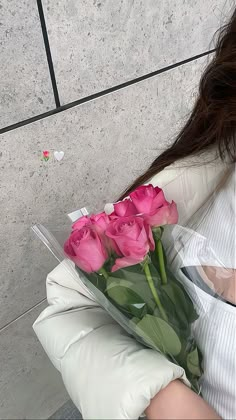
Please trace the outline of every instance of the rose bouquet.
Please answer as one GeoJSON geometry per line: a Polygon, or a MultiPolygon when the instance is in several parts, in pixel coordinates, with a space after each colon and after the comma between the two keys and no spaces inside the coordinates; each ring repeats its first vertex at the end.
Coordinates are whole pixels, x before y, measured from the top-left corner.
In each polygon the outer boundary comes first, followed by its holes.
{"type": "Polygon", "coordinates": [[[103,307],[131,334],[144,344],[162,353],[172,361],[185,369],[186,375],[195,391],[199,392],[198,380],[202,373],[201,366],[201,355],[191,332],[192,323],[199,317],[190,297],[168,266],[163,245],[162,238],[166,225],[177,223],[178,219],[177,205],[173,202],[169,203],[160,188],[149,185],[138,187],[126,200],[105,206],[105,211],[98,214],[80,217],[72,226],[71,233],[64,245],[64,251],[67,257],[73,261],[81,279],[103,307]]]}

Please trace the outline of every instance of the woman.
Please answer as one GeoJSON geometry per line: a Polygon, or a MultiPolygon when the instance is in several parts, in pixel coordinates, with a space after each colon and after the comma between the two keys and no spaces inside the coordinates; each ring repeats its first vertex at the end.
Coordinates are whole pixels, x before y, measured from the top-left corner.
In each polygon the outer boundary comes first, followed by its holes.
{"type": "MultiPolygon", "coordinates": [[[[135,419],[145,413],[149,419],[201,419],[236,418],[235,346],[234,337],[236,314],[234,289],[235,285],[235,182],[236,90],[236,9],[230,22],[221,32],[215,56],[203,75],[200,85],[200,93],[190,119],[173,145],[155,160],[147,172],[143,175],[125,192],[124,197],[140,184],[150,182],[163,188],[166,196],[177,202],[181,225],[193,219],[192,228],[208,237],[220,250],[223,269],[209,259],[200,267],[190,258],[190,265],[194,266],[196,275],[203,281],[206,276],[209,287],[223,288],[220,304],[214,316],[208,319],[200,316],[194,328],[195,337],[203,353],[204,371],[202,382],[202,398],[192,392],[188,386],[183,369],[175,365],[153,350],[144,348],[124,331],[96,302],[80,280],[70,276],[63,262],[47,276],[47,295],[49,305],[34,324],[34,329],[55,367],[60,371],[69,394],[85,419],[135,419]],[[200,215],[210,198],[211,204],[207,217],[197,224],[195,214],[200,215]],[[227,273],[227,287],[223,287],[225,275],[227,273]],[[219,209],[224,208],[224,217],[219,209]],[[216,233],[220,239],[215,240],[216,233]]],[[[206,305],[215,297],[198,288],[206,305]]],[[[182,272],[183,281],[190,290],[192,286],[187,273],[182,272]]],[[[177,270],[181,269],[177,259],[172,255],[177,270]]]]}

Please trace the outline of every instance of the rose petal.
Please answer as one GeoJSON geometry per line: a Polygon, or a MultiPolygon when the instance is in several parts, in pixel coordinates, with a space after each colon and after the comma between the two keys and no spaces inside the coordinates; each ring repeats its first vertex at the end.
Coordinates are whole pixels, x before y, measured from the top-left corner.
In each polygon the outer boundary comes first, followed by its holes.
{"type": "Polygon", "coordinates": [[[138,216],[130,216],[128,217],[120,217],[117,219],[111,221],[106,231],[106,235],[114,241],[119,250],[121,255],[128,257],[135,258],[133,259],[141,261],[150,250],[150,240],[147,233],[143,218],[138,216]]]}
{"type": "Polygon", "coordinates": [[[145,227],[147,236],[149,241],[150,250],[153,251],[155,250],[155,243],[153,235],[151,228],[151,226],[149,224],[145,223],[145,227]]]}
{"type": "Polygon", "coordinates": [[[176,224],[178,221],[178,213],[176,203],[172,201],[172,203],[162,207],[155,213],[153,215],[149,215],[145,216],[145,220],[149,225],[153,227],[162,226],[168,224],[176,224]]]}
{"type": "Polygon", "coordinates": [[[87,216],[83,216],[81,217],[73,223],[72,228],[73,232],[75,230],[79,230],[90,223],[90,218],[87,216]]]}
{"type": "Polygon", "coordinates": [[[143,261],[143,257],[142,259],[135,259],[131,257],[126,257],[122,258],[116,259],[114,266],[113,266],[111,271],[114,272],[122,268],[128,267],[134,265],[135,265],[143,261]]]}
{"type": "Polygon", "coordinates": [[[134,205],[130,199],[126,199],[122,201],[114,204],[114,214],[117,216],[123,217],[135,215],[137,214],[137,211],[134,205]]]}
{"type": "Polygon", "coordinates": [[[75,263],[79,267],[83,270],[87,272],[94,272],[99,270],[103,265],[108,257],[108,254],[106,249],[102,242],[100,237],[96,231],[92,226],[86,226],[79,230],[74,230],[66,242],[64,246],[64,251],[75,263]]]}
{"type": "Polygon", "coordinates": [[[163,190],[158,187],[153,188],[153,185],[149,184],[150,185],[145,185],[138,187],[135,191],[130,194],[130,196],[139,214],[150,214],[160,207],[166,204],[165,196],[164,195],[163,190]]]}

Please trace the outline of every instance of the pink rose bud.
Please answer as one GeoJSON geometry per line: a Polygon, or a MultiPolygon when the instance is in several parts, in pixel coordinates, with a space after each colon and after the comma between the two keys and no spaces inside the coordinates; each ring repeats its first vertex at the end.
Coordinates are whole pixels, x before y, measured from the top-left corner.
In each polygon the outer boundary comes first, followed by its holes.
{"type": "Polygon", "coordinates": [[[171,204],[167,202],[167,205],[162,206],[151,214],[145,216],[145,220],[149,225],[153,227],[166,225],[167,224],[176,224],[178,221],[178,213],[176,204],[173,200],[171,204]]]}
{"type": "Polygon", "coordinates": [[[153,213],[156,209],[166,204],[167,203],[165,199],[163,191],[158,187],[153,187],[150,183],[149,185],[143,186],[138,187],[137,189],[130,194],[130,196],[139,214],[149,214],[153,213]]]}
{"type": "Polygon", "coordinates": [[[87,226],[93,227],[93,228],[100,236],[108,252],[111,253],[114,249],[119,256],[119,251],[115,245],[116,244],[113,244],[111,239],[110,239],[104,234],[107,227],[110,222],[110,220],[108,216],[105,212],[102,213],[89,216],[84,216],[78,219],[72,226],[72,231],[76,230],[80,230],[82,227],[87,226]]]}
{"type": "Polygon", "coordinates": [[[158,187],[154,187],[150,184],[146,186],[142,186],[138,187],[135,191],[130,194],[130,196],[138,212],[143,215],[145,221],[153,227],[156,226],[160,226],[168,224],[175,224],[178,220],[178,216],[177,207],[174,202],[170,203],[166,200],[164,195],[163,190],[158,187]]]}
{"type": "Polygon", "coordinates": [[[104,232],[107,227],[109,223],[109,218],[104,212],[99,214],[88,216],[84,216],[78,219],[72,226],[72,230],[79,230],[83,227],[86,226],[93,225],[95,229],[99,232],[104,232]]]}
{"type": "Polygon", "coordinates": [[[90,221],[92,225],[97,232],[100,236],[109,254],[111,254],[115,248],[117,252],[118,251],[112,242],[112,240],[105,235],[105,230],[107,229],[108,225],[110,222],[109,216],[104,212],[96,215],[92,215],[90,218],[90,221]]]}
{"type": "Polygon", "coordinates": [[[72,227],[72,231],[76,230],[80,230],[83,227],[90,224],[90,220],[89,216],[83,216],[81,217],[73,223],[72,227]]]}
{"type": "Polygon", "coordinates": [[[88,273],[95,272],[102,268],[108,256],[106,249],[99,235],[96,231],[92,226],[85,226],[78,230],[74,230],[64,245],[64,250],[66,255],[80,268],[84,271],[88,273]]]}
{"type": "Polygon", "coordinates": [[[110,221],[108,215],[104,212],[97,214],[90,217],[91,222],[100,232],[104,232],[106,229],[110,221]]]}
{"type": "Polygon", "coordinates": [[[47,151],[43,151],[43,155],[45,158],[49,158],[50,152],[46,150],[47,151]]]}
{"type": "Polygon", "coordinates": [[[137,210],[134,205],[130,199],[126,199],[124,200],[114,204],[114,211],[110,216],[111,219],[114,216],[123,217],[132,216],[137,214],[137,210]]]}
{"type": "Polygon", "coordinates": [[[115,219],[111,221],[106,231],[106,235],[113,240],[119,250],[121,255],[123,255],[123,258],[118,258],[113,266],[112,271],[113,272],[123,267],[134,265],[139,263],[143,261],[150,250],[154,250],[155,247],[152,233],[150,228],[141,217],[133,216],[126,217],[122,217],[115,219]]]}

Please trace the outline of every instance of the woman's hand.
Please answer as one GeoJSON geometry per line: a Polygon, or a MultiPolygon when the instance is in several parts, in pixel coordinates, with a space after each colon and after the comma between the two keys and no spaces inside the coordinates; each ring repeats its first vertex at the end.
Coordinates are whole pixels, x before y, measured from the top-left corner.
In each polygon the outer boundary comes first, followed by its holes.
{"type": "Polygon", "coordinates": [[[194,419],[203,420],[212,419],[210,420],[221,419],[216,413],[201,397],[196,394],[179,380],[175,380],[157,394],[152,400],[146,411],[146,415],[149,420],[159,420],[157,419],[165,420],[178,419],[185,420],[183,419],[189,420],[194,419]]]}

